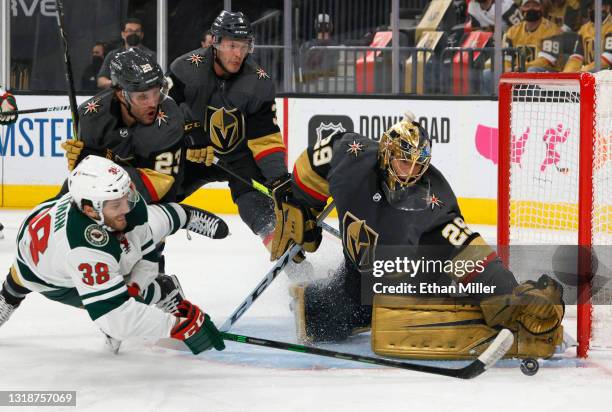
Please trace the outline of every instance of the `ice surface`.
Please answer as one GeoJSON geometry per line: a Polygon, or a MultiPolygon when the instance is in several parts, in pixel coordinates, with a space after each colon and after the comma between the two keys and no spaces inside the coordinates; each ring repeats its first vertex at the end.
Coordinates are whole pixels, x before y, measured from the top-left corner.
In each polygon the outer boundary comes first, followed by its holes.
{"type": "MultiPolygon", "coordinates": [[[[570,352],[556,360],[544,363],[536,377],[526,377],[519,370],[515,361],[506,361],[471,382],[407,371],[372,366],[227,342],[227,350],[219,353],[207,352],[198,356],[137,340],[124,343],[118,356],[105,351],[101,334],[83,311],[50,301],[39,295],[31,294],[0,331],[0,390],[77,390],[77,410],[156,411],[374,411],[378,410],[425,411],[558,411],[572,410],[609,411],[612,385],[612,353],[595,351],[589,361],[576,361],[570,352]]],[[[262,245],[235,216],[226,216],[232,235],[225,240],[215,241],[195,236],[188,242],[183,231],[168,239],[166,250],[167,272],[177,274],[189,299],[201,306],[220,325],[272,266],[262,245]]],[[[287,288],[289,281],[282,273],[239,321],[233,331],[259,337],[295,342],[287,288]]],[[[5,225],[5,239],[0,241],[0,262],[7,272],[13,259],[16,231],[26,211],[0,210],[0,221],[5,225]]],[[[340,242],[326,236],[320,252],[310,257],[318,275],[323,276],[340,262],[340,242]]],[[[340,345],[326,345],[330,349],[370,355],[368,335],[355,337],[340,345]]],[[[495,231],[490,227],[474,227],[493,241],[495,231]]],[[[568,318],[567,330],[573,333],[575,325],[568,318]]]]}

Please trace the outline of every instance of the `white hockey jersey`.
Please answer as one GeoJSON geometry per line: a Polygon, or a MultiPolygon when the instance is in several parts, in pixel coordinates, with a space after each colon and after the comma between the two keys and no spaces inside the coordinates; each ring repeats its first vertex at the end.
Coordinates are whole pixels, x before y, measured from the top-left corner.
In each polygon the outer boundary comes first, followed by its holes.
{"type": "MultiPolygon", "coordinates": [[[[484,10],[479,3],[475,1],[471,1],[468,6],[468,16],[470,17],[473,28],[478,28],[495,27],[495,4],[494,2],[488,10],[484,10]]],[[[511,25],[518,24],[521,20],[521,14],[519,8],[514,4],[513,0],[497,0],[501,1],[502,13],[502,32],[505,32],[511,25]]]]}
{"type": "Polygon", "coordinates": [[[140,196],[135,206],[126,216],[128,225],[124,232],[108,231],[81,212],[72,202],[70,193],[61,197],[42,203],[35,208],[20,227],[17,238],[18,248],[13,274],[23,286],[60,302],[84,307],[95,322],[108,335],[121,340],[131,337],[168,337],[176,318],[153,306],[148,306],[129,296],[127,286],[136,283],[143,291],[158,274],[156,243],[163,237],[174,233],[185,223],[186,215],[177,204],[163,204],[147,206],[140,196]],[[149,213],[149,208],[155,208],[155,213],[149,213]]]}

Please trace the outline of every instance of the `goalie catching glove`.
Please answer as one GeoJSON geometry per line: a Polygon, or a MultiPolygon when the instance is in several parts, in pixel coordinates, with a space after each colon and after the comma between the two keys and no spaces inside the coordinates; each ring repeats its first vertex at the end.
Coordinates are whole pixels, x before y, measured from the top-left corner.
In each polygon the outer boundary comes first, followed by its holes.
{"type": "Polygon", "coordinates": [[[543,275],[536,281],[527,281],[517,286],[511,294],[492,297],[483,300],[480,305],[486,322],[489,326],[504,326],[516,332],[521,324],[530,334],[538,335],[551,332],[559,327],[564,316],[565,306],[562,298],[563,292],[562,286],[547,275],[543,275]]]}
{"type": "Polygon", "coordinates": [[[291,179],[288,179],[277,185],[272,191],[275,204],[275,210],[276,222],[271,249],[271,261],[279,259],[293,244],[301,245],[306,252],[315,252],[318,248],[322,239],[322,229],[317,225],[315,211],[301,205],[293,199],[291,188],[291,179]]]}
{"type": "Polygon", "coordinates": [[[65,150],[68,163],[68,170],[71,171],[77,166],[80,161],[89,155],[99,156],[114,161],[114,153],[109,149],[95,149],[85,145],[85,143],[81,140],[68,139],[60,146],[65,150]]]}
{"type": "Polygon", "coordinates": [[[198,354],[213,347],[217,350],[221,351],[226,348],[220,333],[208,315],[201,311],[199,307],[184,299],[177,307],[178,312],[177,317],[179,318],[178,322],[171,332],[171,337],[175,339],[182,340],[189,348],[193,354],[198,354]]]}

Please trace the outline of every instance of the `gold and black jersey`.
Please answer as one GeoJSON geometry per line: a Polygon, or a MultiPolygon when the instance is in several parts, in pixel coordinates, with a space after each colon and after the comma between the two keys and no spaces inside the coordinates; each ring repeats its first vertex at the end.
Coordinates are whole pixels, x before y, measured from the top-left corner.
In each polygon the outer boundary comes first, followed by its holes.
{"type": "Polygon", "coordinates": [[[122,118],[120,102],[114,97],[114,89],[108,89],[103,91],[81,104],[78,109],[80,119],[78,136],[88,147],[99,149],[111,149],[115,158],[129,173],[138,190],[145,198],[147,202],[156,202],[160,199],[154,183],[150,181],[150,175],[143,173],[142,169],[149,169],[174,178],[173,188],[163,197],[163,201],[175,201],[180,197],[182,180],[184,176],[185,155],[183,126],[184,122],[183,113],[171,98],[166,98],[159,106],[157,116],[151,125],[136,123],[131,126],[126,125],[122,118]]]}
{"type": "MultiPolygon", "coordinates": [[[[449,184],[440,171],[431,165],[422,178],[430,187],[426,209],[415,211],[399,210],[389,204],[380,185],[378,162],[378,142],[354,133],[338,133],[319,141],[300,155],[294,166],[292,190],[297,201],[320,210],[330,196],[334,199],[341,224],[345,257],[361,269],[366,268],[372,261],[373,247],[388,246],[416,246],[424,244],[436,245],[436,251],[445,257],[454,256],[462,245],[456,245],[457,237],[451,235],[450,224],[454,229],[459,221],[463,222],[456,198],[449,184]]],[[[479,235],[471,233],[461,240],[466,244],[479,235]]],[[[466,227],[462,222],[458,231],[466,227]]]]}
{"type": "Polygon", "coordinates": [[[543,19],[537,29],[531,32],[526,30],[526,22],[524,21],[511,27],[506,33],[504,42],[507,47],[518,48],[523,50],[526,57],[527,67],[540,67],[548,69],[556,69],[558,65],[562,50],[560,40],[556,37],[562,32],[559,27],[547,19],[543,19]]]}
{"type": "MultiPolygon", "coordinates": [[[[569,58],[564,68],[564,72],[568,72],[589,71],[594,69],[594,50],[595,28],[593,22],[588,22],[581,26],[580,30],[578,31],[579,37],[576,42],[572,55],[569,58]]],[[[603,40],[602,47],[602,69],[610,68],[612,57],[612,17],[610,14],[604,21],[602,25],[602,36],[603,40]]]]}
{"type": "Polygon", "coordinates": [[[215,75],[213,48],[197,49],[177,58],[171,65],[169,76],[173,84],[170,94],[181,106],[188,124],[196,124],[190,131],[192,144],[199,147],[212,145],[217,156],[228,163],[241,161],[245,156],[252,157],[266,179],[271,179],[287,173],[285,162],[286,148],[277,122],[274,84],[267,72],[248,57],[240,72],[227,78],[221,78],[215,75]]]}
{"type": "Polygon", "coordinates": [[[567,0],[560,4],[552,3],[547,18],[561,28],[567,30],[576,31],[579,29],[580,21],[580,4],[579,0],[567,0]]]}

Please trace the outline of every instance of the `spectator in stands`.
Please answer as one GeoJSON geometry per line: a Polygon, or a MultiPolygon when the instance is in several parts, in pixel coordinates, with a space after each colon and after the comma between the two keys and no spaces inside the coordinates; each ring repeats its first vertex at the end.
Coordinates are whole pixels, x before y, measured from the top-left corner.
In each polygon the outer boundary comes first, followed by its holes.
{"type": "Polygon", "coordinates": [[[580,25],[580,0],[546,0],[547,4],[545,8],[547,10],[546,17],[560,27],[563,32],[577,31],[580,25]]]}
{"type": "MultiPolygon", "coordinates": [[[[511,27],[506,33],[504,42],[507,47],[518,48],[524,50],[526,57],[526,67],[528,72],[560,71],[559,65],[561,50],[561,43],[558,35],[561,33],[561,29],[549,20],[543,17],[543,8],[541,0],[522,0],[521,11],[523,17],[523,21],[511,27]]],[[[505,66],[506,70],[510,68],[512,60],[512,56],[506,56],[506,61],[505,66]]]]}
{"type": "Polygon", "coordinates": [[[320,13],[315,20],[315,28],[316,38],[308,41],[303,44],[300,49],[300,73],[300,82],[306,84],[318,81],[319,78],[324,77],[335,76],[337,71],[338,53],[337,51],[318,49],[312,50],[311,48],[317,46],[333,46],[338,45],[337,41],[332,37],[333,25],[329,14],[320,13]]]}
{"type": "Polygon", "coordinates": [[[155,56],[154,52],[142,45],[142,41],[144,37],[144,32],[143,25],[140,19],[136,18],[127,18],[123,24],[121,33],[121,37],[123,40],[123,46],[109,52],[105,58],[98,74],[97,82],[98,88],[107,88],[111,87],[110,70],[110,63],[114,56],[119,53],[134,47],[141,49],[153,56],[155,56]]]}
{"type": "Polygon", "coordinates": [[[213,36],[211,30],[209,29],[204,32],[201,37],[200,44],[201,44],[201,48],[206,48],[212,45],[213,43],[213,36]]]}
{"type": "Polygon", "coordinates": [[[97,76],[99,72],[105,57],[106,53],[106,47],[105,43],[97,41],[92,49],[91,62],[85,69],[81,78],[81,90],[86,91],[97,91],[97,76]]]}
{"type": "MultiPolygon", "coordinates": [[[[472,29],[486,31],[493,31],[495,23],[495,0],[475,0],[469,2],[468,9],[468,18],[472,29]]],[[[502,14],[502,31],[505,32],[512,25],[520,23],[521,19],[521,14],[519,9],[513,0],[501,0],[502,14]]]]}
{"type": "MultiPolygon", "coordinates": [[[[573,51],[564,67],[564,72],[577,72],[582,71],[587,72],[593,72],[595,68],[594,53],[594,40],[595,36],[594,13],[593,2],[591,1],[588,7],[589,21],[581,26],[578,32],[579,36],[573,51]]],[[[601,34],[604,41],[602,42],[601,69],[609,69],[612,64],[612,0],[602,0],[602,30],[601,34]]]]}
{"type": "MultiPolygon", "coordinates": [[[[561,48],[560,40],[558,36],[561,32],[560,28],[549,20],[543,17],[543,9],[541,0],[522,0],[521,9],[522,21],[509,28],[504,37],[504,47],[515,48],[524,53],[527,72],[561,71],[559,67],[561,48]]],[[[484,69],[482,79],[482,89],[492,93],[493,82],[492,69],[484,69]]],[[[516,56],[510,55],[504,55],[504,71],[518,71],[522,68],[517,65],[516,56]]]]}

